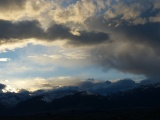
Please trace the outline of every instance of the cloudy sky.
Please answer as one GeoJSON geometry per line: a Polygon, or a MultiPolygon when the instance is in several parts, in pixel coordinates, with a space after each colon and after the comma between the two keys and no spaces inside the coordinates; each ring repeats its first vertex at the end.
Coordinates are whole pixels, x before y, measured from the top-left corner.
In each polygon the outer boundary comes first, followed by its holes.
{"type": "Polygon", "coordinates": [[[50,87],[74,85],[89,78],[93,78],[96,80],[109,80],[113,81],[121,79],[128,78],[137,81],[147,78],[160,78],[160,50],[159,46],[160,42],[160,4],[159,0],[0,0],[0,82],[9,86],[13,86],[17,88],[33,89],[50,87]]]}

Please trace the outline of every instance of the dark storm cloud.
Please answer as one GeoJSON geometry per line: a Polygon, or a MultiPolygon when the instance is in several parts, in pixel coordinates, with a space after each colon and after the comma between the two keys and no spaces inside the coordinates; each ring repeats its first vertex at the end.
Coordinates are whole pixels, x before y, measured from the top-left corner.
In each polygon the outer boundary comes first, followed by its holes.
{"type": "Polygon", "coordinates": [[[0,20],[0,37],[1,41],[3,39],[7,40],[12,39],[18,39],[33,38],[41,38],[44,34],[44,32],[42,28],[41,30],[39,23],[36,21],[23,21],[15,23],[13,23],[9,21],[0,20]]]}
{"type": "Polygon", "coordinates": [[[23,9],[26,2],[26,0],[0,0],[0,10],[12,10],[23,9]]]}
{"type": "Polygon", "coordinates": [[[46,36],[47,34],[46,38],[51,40],[56,39],[68,39],[70,40],[69,43],[70,44],[78,45],[85,44],[83,45],[88,44],[86,45],[92,44],[96,44],[101,43],[109,39],[109,35],[105,33],[101,32],[90,32],[82,31],[78,32],[81,34],[79,35],[75,35],[71,34],[70,29],[61,25],[55,25],[51,26],[46,32],[46,36]]]}
{"type": "Polygon", "coordinates": [[[147,24],[131,25],[122,25],[118,27],[113,29],[116,32],[121,33],[121,34],[126,36],[127,40],[133,41],[136,42],[136,41],[141,43],[142,41],[145,45],[145,43],[156,45],[160,43],[160,23],[145,23],[147,24]]]}
{"type": "MultiPolygon", "coordinates": [[[[107,47],[103,48],[99,48],[93,51],[92,52],[93,60],[95,61],[96,65],[97,63],[101,65],[105,70],[108,69],[113,68],[123,72],[129,73],[146,75],[147,76],[158,77],[160,72],[160,55],[156,54],[154,48],[152,48],[152,49],[146,46],[142,48],[137,47],[132,44],[127,45],[127,48],[125,48],[122,51],[118,49],[116,49],[117,46],[111,44],[112,47],[108,48],[107,47]]],[[[120,47],[122,44],[124,43],[120,43],[120,47]]],[[[121,49],[123,49],[122,47],[121,49]]]]}
{"type": "Polygon", "coordinates": [[[159,49],[160,41],[160,23],[150,23],[134,25],[130,25],[126,24],[119,25],[118,27],[112,27],[110,30],[112,31],[110,35],[112,39],[112,42],[107,45],[100,48],[97,47],[96,49],[92,51],[93,60],[94,60],[96,61],[94,62],[99,64],[106,70],[110,68],[113,68],[123,72],[131,73],[136,74],[140,74],[145,75],[149,77],[158,77],[160,72],[160,47],[159,49]]]}
{"type": "Polygon", "coordinates": [[[104,70],[113,69],[120,70],[118,71],[129,73],[145,75],[148,77],[156,77],[154,78],[160,77],[160,50],[159,46],[160,44],[160,22],[159,18],[160,8],[158,0],[147,0],[149,1],[144,0],[138,1],[140,0],[131,0],[115,1],[113,0],[112,6],[107,9],[104,16],[97,19],[92,18],[87,20],[85,24],[89,29],[93,29],[99,31],[107,31],[110,35],[112,42],[106,44],[101,47],[96,47],[91,53],[93,61],[97,64],[101,66],[104,70]]]}
{"type": "MultiPolygon", "coordinates": [[[[0,20],[0,39],[4,41],[10,41],[10,39],[18,39],[35,38],[40,39],[48,41],[53,41],[59,39],[64,40],[62,39],[66,39],[69,40],[69,44],[79,45],[84,44],[90,45],[91,44],[96,44],[101,43],[109,39],[109,35],[105,33],[101,32],[94,32],[80,31],[80,36],[74,35],[70,32],[71,30],[71,29],[64,26],[55,24],[50,27],[45,31],[42,29],[38,21],[24,21],[13,23],[9,21],[0,20]]],[[[14,42],[13,40],[12,42],[14,42]]]]}

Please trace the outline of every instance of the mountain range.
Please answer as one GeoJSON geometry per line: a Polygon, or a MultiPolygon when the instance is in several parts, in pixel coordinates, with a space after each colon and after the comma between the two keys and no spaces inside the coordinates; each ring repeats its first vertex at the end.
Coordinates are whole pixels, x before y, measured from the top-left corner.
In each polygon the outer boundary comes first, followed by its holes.
{"type": "MultiPolygon", "coordinates": [[[[81,91],[76,87],[65,87],[60,89],[54,90],[44,91],[46,90],[41,90],[37,91],[32,94],[30,92],[23,90],[19,93],[1,93],[0,96],[0,112],[1,116],[5,115],[9,116],[7,115],[19,116],[41,114],[39,115],[45,114],[49,115],[62,114],[62,115],[69,114],[75,114],[96,113],[102,113],[107,111],[107,113],[112,111],[132,111],[134,114],[136,110],[137,111],[159,110],[160,106],[159,102],[160,100],[160,83],[155,83],[157,84],[153,84],[141,85],[129,90],[123,91],[112,92],[112,93],[107,95],[99,94],[87,91],[81,91]]],[[[152,112],[155,113],[157,112],[152,112]]]]}

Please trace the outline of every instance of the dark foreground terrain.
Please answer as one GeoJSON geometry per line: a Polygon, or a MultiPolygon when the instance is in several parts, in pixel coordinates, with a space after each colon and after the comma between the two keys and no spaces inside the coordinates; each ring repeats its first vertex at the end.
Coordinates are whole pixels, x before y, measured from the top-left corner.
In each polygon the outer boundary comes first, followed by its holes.
{"type": "Polygon", "coordinates": [[[74,113],[74,111],[70,111],[69,113],[59,114],[41,113],[32,115],[16,116],[2,116],[1,115],[0,120],[160,120],[160,107],[158,110],[158,108],[156,109],[136,109],[128,110],[130,109],[120,110],[116,110],[104,111],[94,112],[78,113],[74,113]]]}

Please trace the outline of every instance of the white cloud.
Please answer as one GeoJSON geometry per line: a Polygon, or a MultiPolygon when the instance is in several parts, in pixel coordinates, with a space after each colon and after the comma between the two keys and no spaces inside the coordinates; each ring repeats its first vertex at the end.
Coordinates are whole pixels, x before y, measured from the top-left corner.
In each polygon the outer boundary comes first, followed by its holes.
{"type": "Polygon", "coordinates": [[[7,41],[1,40],[0,41],[1,45],[0,46],[0,53],[4,52],[8,52],[6,51],[10,50],[14,51],[15,49],[27,47],[28,44],[37,45],[50,46],[54,46],[54,45],[62,47],[65,47],[65,45],[67,41],[63,41],[59,40],[50,42],[43,40],[39,40],[32,38],[31,39],[17,40],[15,39],[7,41]]]}
{"type": "Polygon", "coordinates": [[[10,58],[0,58],[0,62],[5,62],[10,61],[10,58]]]}

